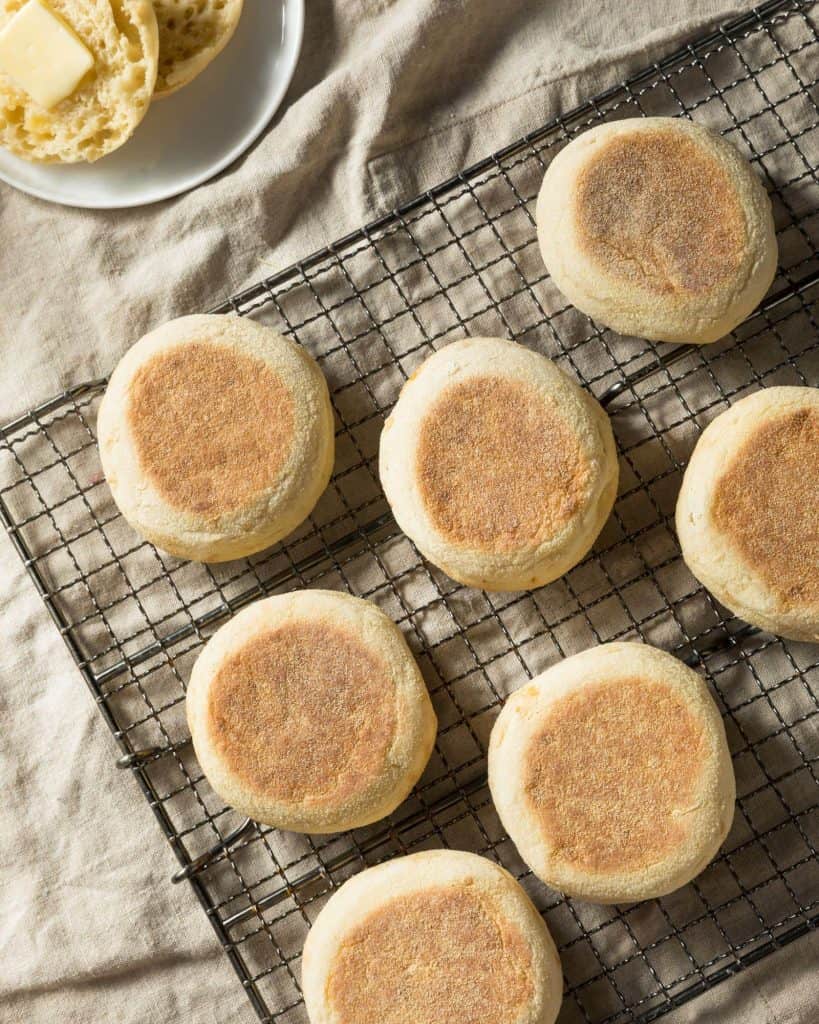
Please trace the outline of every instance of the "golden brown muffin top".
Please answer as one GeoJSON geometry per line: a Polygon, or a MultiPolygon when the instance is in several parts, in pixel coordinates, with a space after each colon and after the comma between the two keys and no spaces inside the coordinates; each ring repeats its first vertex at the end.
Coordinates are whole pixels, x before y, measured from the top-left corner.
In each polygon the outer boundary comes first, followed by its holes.
{"type": "Polygon", "coordinates": [[[216,750],[235,774],[253,791],[292,804],[330,805],[355,798],[383,774],[396,731],[396,690],[390,671],[377,653],[355,636],[323,619],[293,621],[257,635],[223,661],[211,684],[208,699],[208,724],[216,750]]]}
{"type": "Polygon", "coordinates": [[[706,292],[730,279],[740,270],[747,239],[746,221],[733,181],[721,163],[697,141],[672,126],[616,136],[603,144],[578,176],[575,211],[579,240],[590,258],[614,276],[661,294],[706,292]]]}
{"type": "Polygon", "coordinates": [[[819,408],[807,406],[763,420],[737,451],[715,486],[711,513],[717,528],[729,537],[750,567],[756,571],[785,608],[819,604],[819,572],[816,565],[819,548],[819,408]]]}
{"type": "Polygon", "coordinates": [[[497,552],[538,545],[556,535],[580,509],[589,496],[591,469],[577,438],[558,411],[532,386],[489,375],[472,377],[447,387],[438,397],[422,421],[416,455],[416,472],[425,509],[437,530],[458,545],[497,552]]]}
{"type": "Polygon", "coordinates": [[[683,843],[688,833],[685,812],[694,803],[706,744],[704,725],[692,713],[681,696],[665,684],[637,677],[591,684],[564,697],[552,705],[526,751],[524,785],[527,796],[548,838],[554,859],[581,871],[605,874],[638,869],[666,857],[683,843]]]}
{"type": "Polygon", "coordinates": [[[193,342],[176,346],[152,358],[137,371],[129,389],[127,417],[140,466],[161,496],[171,505],[216,523],[220,516],[242,508],[274,486],[289,455],[293,439],[294,410],[292,393],[279,376],[262,360],[221,345],[193,342]]]}
{"type": "Polygon", "coordinates": [[[504,917],[475,883],[465,882],[398,896],[376,910],[347,933],[344,944],[335,955],[328,974],[327,999],[341,1024],[509,1024],[534,995],[530,951],[518,927],[504,917]]]}

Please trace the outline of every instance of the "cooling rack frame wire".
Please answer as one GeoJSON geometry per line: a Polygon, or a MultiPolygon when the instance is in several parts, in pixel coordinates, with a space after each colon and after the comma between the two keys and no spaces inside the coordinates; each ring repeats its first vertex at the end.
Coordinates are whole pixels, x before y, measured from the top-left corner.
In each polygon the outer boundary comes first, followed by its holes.
{"type": "Polygon", "coordinates": [[[308,525],[270,552],[222,567],[195,566],[161,555],[130,532],[114,509],[100,472],[92,422],[104,381],[91,381],[45,403],[0,429],[0,517],[120,748],[119,766],[134,774],[180,864],[173,881],[189,881],[261,1021],[304,1022],[296,969],[306,928],[331,890],[351,872],[389,856],[440,844],[469,848],[502,862],[520,878],[558,938],[567,982],[561,1022],[650,1022],[815,927],[819,918],[817,854],[816,649],[767,636],[730,617],[685,572],[670,526],[681,469],[701,426],[748,389],[784,382],[818,382],[819,109],[814,68],[819,66],[818,5],[797,0],[775,0],[673,54],[356,232],[222,302],[213,309],[264,318],[314,351],[330,381],[339,424],[335,478],[308,525]],[[705,672],[725,717],[739,782],[737,818],[726,848],[699,879],[670,897],[630,907],[600,908],[559,897],[526,872],[492,812],[484,775],[487,730],[505,695],[538,670],[583,646],[624,637],[656,642],[705,672]],[[194,761],[184,723],[184,681],[195,653],[216,625],[256,596],[298,586],[340,587],[376,601],[401,625],[430,685],[441,725],[432,765],[408,802],[384,823],[337,837],[291,837],[242,819],[215,798],[194,761]],[[547,352],[607,405],[616,428],[623,478],[614,515],[590,557],[562,580],[530,595],[485,595],[454,584],[421,559],[394,524],[378,488],[375,461],[378,429],[406,375],[436,346],[466,333],[505,334],[547,352]],[[731,339],[703,349],[621,340],[565,306],[538,260],[531,212],[538,179],[556,149],[591,123],[653,113],[678,113],[711,123],[744,149],[774,196],[782,269],[770,296],[731,339]]]}

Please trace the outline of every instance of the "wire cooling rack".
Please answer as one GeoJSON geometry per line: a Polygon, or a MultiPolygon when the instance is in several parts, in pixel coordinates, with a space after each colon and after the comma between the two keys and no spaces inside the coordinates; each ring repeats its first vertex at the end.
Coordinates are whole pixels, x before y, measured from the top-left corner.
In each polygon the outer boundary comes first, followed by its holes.
{"type": "Polygon", "coordinates": [[[336,475],[308,523],[286,543],[248,560],[210,567],[178,561],[141,542],[117,513],[101,474],[94,429],[103,380],[79,386],[9,424],[0,432],[0,508],[7,530],[120,746],[119,765],[133,771],[181,865],[174,880],[189,879],[260,1019],[291,1024],[307,1020],[298,987],[300,954],[308,927],[332,889],[364,864],[442,844],[481,852],[509,867],[531,894],[560,946],[567,990],[560,1022],[650,1021],[814,927],[819,917],[816,648],[781,641],[735,621],[700,588],[682,564],[671,523],[681,470],[702,426],[748,390],[771,384],[819,382],[817,322],[819,210],[818,7],[790,0],[768,4],[556,120],[378,221],[223,303],[217,310],[253,314],[299,340],[317,357],[331,385],[338,424],[336,475]],[[735,824],[720,856],[695,882],[668,897],[634,906],[602,908],[563,898],[532,878],[502,830],[489,800],[484,777],[487,736],[503,698],[529,677],[576,650],[617,638],[640,638],[678,654],[705,672],[724,715],[739,786],[735,824]],[[429,768],[408,802],[382,824],[331,837],[298,837],[242,820],[212,793],[193,756],[184,717],[184,685],[202,642],[226,616],[261,594],[308,586],[345,589],[376,602],[401,626],[424,671],[441,725],[429,768]],[[458,586],[424,561],[393,524],[377,481],[376,452],[382,421],[409,372],[438,345],[466,334],[506,335],[546,353],[600,397],[612,417],[621,457],[621,488],[616,507],[591,556],[560,580],[535,592],[493,596],[458,586]],[[601,329],[565,303],[543,270],[531,212],[544,167],[565,142],[596,122],[649,114],[684,114],[721,131],[750,158],[772,194],[780,248],[780,272],[769,299],[730,339],[704,348],[656,346],[601,329]]]}

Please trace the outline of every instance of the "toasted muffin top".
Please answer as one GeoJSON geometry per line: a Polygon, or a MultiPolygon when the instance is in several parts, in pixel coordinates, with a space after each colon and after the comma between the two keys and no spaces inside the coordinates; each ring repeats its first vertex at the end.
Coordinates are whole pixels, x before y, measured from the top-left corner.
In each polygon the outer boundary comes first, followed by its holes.
{"type": "Polygon", "coordinates": [[[327,1001],[341,1024],[509,1024],[533,997],[531,953],[518,927],[500,914],[477,883],[466,881],[403,894],[378,907],[348,932],[331,965],[327,985],[327,1001]]]}
{"type": "Polygon", "coordinates": [[[466,547],[502,552],[525,546],[535,546],[555,536],[585,502],[591,485],[589,464],[578,440],[563,416],[535,387],[499,376],[472,376],[447,387],[438,397],[421,423],[416,454],[416,472],[427,514],[443,537],[466,547]]]}
{"type": "Polygon", "coordinates": [[[286,803],[320,805],[354,798],[382,775],[397,728],[395,685],[388,669],[375,650],[353,632],[319,617],[307,619],[294,618],[252,638],[223,661],[209,689],[207,709],[209,728],[215,748],[228,767],[252,791],[286,803]]]}
{"type": "Polygon", "coordinates": [[[702,722],[691,712],[682,696],[666,684],[638,676],[591,684],[563,697],[551,706],[525,752],[524,792],[548,838],[553,860],[593,874],[634,870],[664,858],[686,840],[687,832],[686,809],[695,801],[706,737],[702,722]]]}
{"type": "Polygon", "coordinates": [[[637,284],[660,295],[707,292],[741,271],[747,237],[745,218],[737,189],[724,165],[706,148],[672,122],[668,125],[617,135],[604,142],[579,174],[575,202],[575,217],[580,243],[589,258],[612,276],[637,284]]]}
{"type": "Polygon", "coordinates": [[[711,511],[714,523],[741,553],[744,559],[760,576],[783,605],[819,605],[819,575],[816,570],[816,553],[819,549],[819,406],[814,402],[801,407],[763,418],[732,457],[715,485],[711,511]]]}
{"type": "Polygon", "coordinates": [[[216,521],[222,515],[246,506],[276,484],[293,446],[294,413],[292,393],[280,376],[261,359],[221,345],[192,341],[156,355],[138,369],[130,386],[127,417],[141,469],[162,497],[171,505],[216,521]]]}

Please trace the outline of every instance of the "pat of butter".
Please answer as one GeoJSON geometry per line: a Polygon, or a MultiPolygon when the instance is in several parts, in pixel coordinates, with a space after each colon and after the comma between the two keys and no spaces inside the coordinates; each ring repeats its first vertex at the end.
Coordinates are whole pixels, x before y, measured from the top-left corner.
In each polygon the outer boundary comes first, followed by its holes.
{"type": "Polygon", "coordinates": [[[31,0],[12,17],[0,34],[0,70],[7,74],[40,105],[49,109],[73,92],[86,72],[94,65],[93,56],[67,25],[38,0],[31,0]]]}

